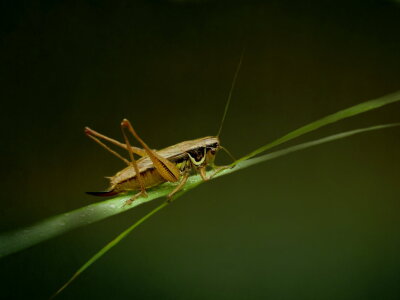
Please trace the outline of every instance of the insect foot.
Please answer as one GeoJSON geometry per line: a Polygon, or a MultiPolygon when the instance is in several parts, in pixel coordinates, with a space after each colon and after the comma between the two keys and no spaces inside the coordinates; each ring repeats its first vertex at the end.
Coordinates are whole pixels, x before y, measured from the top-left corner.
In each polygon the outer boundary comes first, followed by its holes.
{"type": "Polygon", "coordinates": [[[144,191],[142,191],[138,193],[132,196],[132,197],[125,201],[125,202],[123,206],[123,207],[131,205],[137,198],[142,197],[140,196],[146,197],[148,196],[146,192],[144,191]]]}

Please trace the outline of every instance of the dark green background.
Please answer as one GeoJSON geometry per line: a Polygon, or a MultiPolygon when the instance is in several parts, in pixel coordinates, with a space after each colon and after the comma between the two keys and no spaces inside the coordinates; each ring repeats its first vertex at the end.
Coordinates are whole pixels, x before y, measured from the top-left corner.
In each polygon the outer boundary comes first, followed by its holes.
{"type": "MultiPolygon", "coordinates": [[[[119,123],[125,117],[130,119],[140,134],[152,148],[161,148],[184,140],[216,134],[240,52],[246,47],[244,61],[221,138],[224,145],[238,157],[296,128],[348,106],[398,90],[400,86],[400,5],[390,1],[209,1],[3,1],[1,11],[0,69],[1,83],[1,192],[0,231],[11,229],[101,200],[83,192],[104,189],[107,183],[102,177],[115,173],[123,164],[84,136],[83,127],[87,125],[112,137],[121,138],[119,123]]],[[[256,166],[203,185],[189,193],[151,219],[88,270],[61,295],[59,299],[400,299],[400,129],[388,129],[324,145],[256,166]]],[[[152,203],[70,233],[0,260],[0,297],[4,299],[45,299],[65,282],[72,273],[100,248],[158,203],[152,203]]],[[[400,104],[395,104],[330,126],[298,140],[303,141],[359,127],[400,121],[400,104]]]]}

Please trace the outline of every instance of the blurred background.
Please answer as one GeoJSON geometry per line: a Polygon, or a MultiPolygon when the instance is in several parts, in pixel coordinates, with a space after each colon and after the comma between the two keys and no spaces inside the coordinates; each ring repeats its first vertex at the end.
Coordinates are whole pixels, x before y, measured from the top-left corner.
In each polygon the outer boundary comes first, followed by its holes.
{"type": "MultiPolygon", "coordinates": [[[[125,165],[84,136],[83,127],[88,126],[111,137],[121,139],[119,124],[123,117],[130,119],[140,135],[153,148],[162,148],[185,140],[216,134],[240,53],[246,48],[242,67],[221,137],[222,142],[237,158],[292,130],[344,108],[400,89],[400,4],[394,1],[85,1],[4,1],[1,5],[0,75],[1,81],[1,187],[0,230],[5,231],[102,200],[84,192],[104,189],[108,184],[104,177],[112,175],[125,165]]],[[[386,129],[327,144],[264,163],[205,184],[187,194],[152,218],[89,269],[61,294],[61,299],[400,299],[400,175],[400,129],[386,129]]],[[[164,200],[160,200],[77,230],[0,260],[0,297],[4,299],[46,299],[66,281],[86,260],[123,230],[164,200]]],[[[296,143],[355,128],[400,121],[399,103],[340,122],[298,139],[296,143]]],[[[222,154],[217,160],[222,163],[230,161],[222,154]]]]}

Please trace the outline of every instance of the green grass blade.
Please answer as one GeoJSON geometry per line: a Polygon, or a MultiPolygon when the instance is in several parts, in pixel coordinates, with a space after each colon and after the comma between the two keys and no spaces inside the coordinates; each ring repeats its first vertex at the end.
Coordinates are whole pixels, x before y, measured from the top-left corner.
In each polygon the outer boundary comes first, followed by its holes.
{"type": "Polygon", "coordinates": [[[378,125],[349,131],[336,134],[319,139],[289,147],[287,148],[263,155],[256,158],[246,160],[239,163],[235,166],[235,169],[243,169],[251,166],[257,164],[289,154],[297,151],[306,149],[311,147],[330,142],[340,139],[346,138],[361,133],[383,129],[400,126],[400,123],[393,123],[391,124],[378,125]]]}
{"type": "Polygon", "coordinates": [[[151,211],[132,225],[120,234],[105,246],[93,256],[80,268],[78,270],[51,298],[52,299],[55,297],[74,281],[77,277],[112,248],[115,246],[123,239],[133,230],[153,215],[163,208],[168,205],[168,202],[165,202],[160,205],[151,211]]]}
{"type": "Polygon", "coordinates": [[[174,187],[165,185],[150,191],[147,198],[139,198],[130,205],[124,205],[126,201],[131,197],[131,193],[122,196],[118,196],[108,200],[94,203],[90,205],[65,213],[49,218],[23,228],[0,234],[0,257],[8,255],[29,247],[82,226],[90,224],[109,217],[126,211],[142,204],[167,195],[174,187]]]}
{"type": "MultiPolygon", "coordinates": [[[[26,227],[9,232],[0,234],[0,257],[3,257],[34,245],[51,238],[79,227],[90,224],[133,208],[144,203],[164,196],[173,190],[174,186],[173,184],[166,183],[149,191],[147,198],[140,198],[136,200],[129,206],[124,206],[125,201],[132,196],[129,194],[116,197],[105,201],[92,204],[73,211],[55,216],[26,227]]],[[[326,117],[302,127],[252,152],[233,163],[235,165],[271,148],[278,145],[321,127],[339,120],[389,104],[400,100],[400,90],[398,92],[359,104],[326,117]]],[[[200,180],[198,176],[193,176],[188,180],[187,187],[195,186],[200,180]]]]}
{"type": "MultiPolygon", "coordinates": [[[[378,130],[393,127],[400,126],[400,123],[380,125],[344,132],[309,142],[304,143],[271,153],[252,159],[247,160],[240,163],[233,168],[224,170],[215,176],[214,178],[229,174],[248,167],[298,151],[306,149],[311,147],[341,139],[365,132],[378,130]]],[[[84,264],[53,296],[53,297],[59,294],[63,290],[84,271],[107,252],[116,245],[132,231],[151,216],[169,204],[164,202],[120,234],[114,239],[99,251],[84,264]]],[[[200,178],[199,181],[183,191],[174,198],[174,200],[188,190],[203,182],[200,178]]]]}
{"type": "Polygon", "coordinates": [[[400,101],[400,91],[390,94],[384,96],[379,98],[367,101],[351,107],[340,111],[308,124],[293,131],[272,142],[265,145],[253,151],[247,155],[239,159],[232,164],[233,165],[253,157],[257,155],[283,143],[305,134],[327,125],[349,117],[357,115],[380,107],[395,102],[400,101]]]}
{"type": "MultiPolygon", "coordinates": [[[[26,227],[21,228],[10,232],[5,232],[0,235],[0,258],[30,247],[34,245],[82,226],[87,225],[118,214],[142,204],[165,196],[174,189],[174,184],[167,183],[148,191],[148,198],[138,198],[129,206],[124,206],[125,201],[129,199],[130,195],[119,196],[102,202],[98,202],[69,212],[58,215],[26,227]]],[[[233,172],[260,162],[293,152],[298,147],[303,148],[317,141],[302,144],[256,158],[240,162],[232,169],[225,170],[219,173],[215,178],[233,172]]],[[[189,190],[202,183],[200,176],[196,175],[189,178],[183,190],[189,190]]],[[[364,129],[355,130],[359,132],[384,128],[391,126],[397,126],[396,123],[391,125],[386,125],[376,126],[364,129]]],[[[350,132],[339,134],[338,138],[354,134],[354,130],[350,132]]],[[[328,141],[338,135],[336,135],[322,139],[328,141]]]]}

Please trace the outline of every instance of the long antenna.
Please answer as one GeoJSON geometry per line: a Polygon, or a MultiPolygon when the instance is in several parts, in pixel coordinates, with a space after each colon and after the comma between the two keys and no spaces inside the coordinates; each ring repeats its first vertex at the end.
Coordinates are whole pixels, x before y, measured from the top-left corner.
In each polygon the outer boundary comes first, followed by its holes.
{"type": "Polygon", "coordinates": [[[241,67],[245,49],[243,49],[241,54],[240,59],[235,72],[228,97],[228,99],[226,103],[222,119],[220,125],[217,135],[218,138],[220,135],[227,112],[229,107],[233,92],[236,82],[239,72],[241,67]]]}

